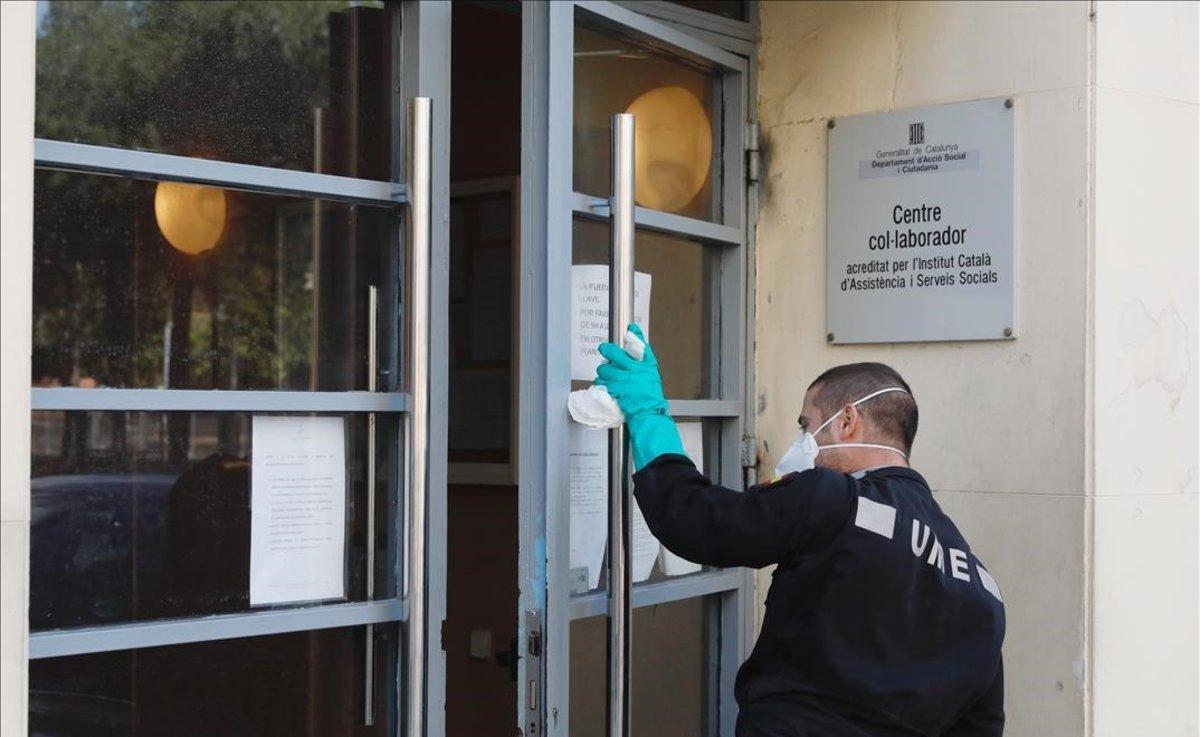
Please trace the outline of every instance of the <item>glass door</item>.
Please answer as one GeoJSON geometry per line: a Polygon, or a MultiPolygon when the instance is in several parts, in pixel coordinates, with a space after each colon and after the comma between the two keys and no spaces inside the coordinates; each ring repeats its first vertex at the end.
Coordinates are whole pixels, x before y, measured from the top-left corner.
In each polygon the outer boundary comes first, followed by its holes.
{"type": "MultiPolygon", "coordinates": [[[[531,205],[527,215],[544,217],[544,229],[522,242],[528,282],[521,293],[536,305],[522,312],[535,322],[522,354],[545,352],[545,373],[524,376],[522,411],[539,420],[522,421],[522,478],[543,478],[542,497],[522,507],[522,601],[528,657],[520,683],[526,734],[538,733],[531,721],[541,719],[550,734],[606,735],[609,692],[607,657],[607,433],[574,426],[564,408],[569,391],[587,386],[600,359],[594,345],[607,337],[611,130],[613,113],[635,115],[635,314],[659,356],[665,389],[690,457],[713,479],[729,487],[741,488],[746,217],[744,154],[747,60],[614,3],[556,2],[526,22],[526,115],[548,123],[527,138],[545,160],[531,159],[523,183],[526,202],[544,188],[544,214],[531,205]],[[536,74],[538,59],[544,60],[544,77],[536,74]]],[[[630,734],[732,734],[736,713],[732,693],[735,672],[749,650],[752,574],[741,569],[704,569],[672,554],[652,538],[631,498],[631,728],[630,734]]]]}
{"type": "Polygon", "coordinates": [[[445,417],[427,410],[445,396],[446,143],[448,7],[412,3],[51,3],[39,17],[36,101],[29,729],[38,735],[386,735],[440,733],[443,669],[436,625],[444,613],[445,417]]]}

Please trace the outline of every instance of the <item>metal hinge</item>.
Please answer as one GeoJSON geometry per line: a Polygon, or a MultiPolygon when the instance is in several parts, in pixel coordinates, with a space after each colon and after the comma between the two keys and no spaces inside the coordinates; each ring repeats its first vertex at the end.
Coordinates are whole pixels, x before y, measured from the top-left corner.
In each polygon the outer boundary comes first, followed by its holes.
{"type": "Polygon", "coordinates": [[[746,170],[747,183],[751,185],[759,183],[761,176],[761,164],[759,146],[759,125],[756,121],[747,124],[745,130],[746,170]]]}

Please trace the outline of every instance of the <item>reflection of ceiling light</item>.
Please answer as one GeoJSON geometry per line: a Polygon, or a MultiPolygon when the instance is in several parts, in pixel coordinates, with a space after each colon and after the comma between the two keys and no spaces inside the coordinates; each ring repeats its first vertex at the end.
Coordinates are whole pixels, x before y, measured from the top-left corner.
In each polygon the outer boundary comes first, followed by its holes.
{"type": "Polygon", "coordinates": [[[711,166],[712,148],[712,130],[708,115],[698,98],[691,91],[679,86],[664,86],[647,91],[634,100],[627,112],[635,115],[635,156],[636,200],[639,205],[657,210],[674,211],[682,209],[699,193],[708,177],[711,166]]]}
{"type": "Polygon", "coordinates": [[[223,189],[200,185],[176,182],[161,182],[157,185],[154,203],[156,220],[164,237],[174,248],[188,255],[196,255],[212,249],[217,244],[224,230],[226,215],[226,197],[223,189]]]}

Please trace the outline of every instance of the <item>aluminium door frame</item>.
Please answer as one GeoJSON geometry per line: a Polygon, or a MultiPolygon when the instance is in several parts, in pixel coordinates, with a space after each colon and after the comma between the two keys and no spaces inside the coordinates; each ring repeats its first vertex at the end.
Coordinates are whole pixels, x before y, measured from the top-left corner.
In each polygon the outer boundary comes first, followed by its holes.
{"type": "MultiPolygon", "coordinates": [[[[757,20],[758,3],[751,1],[746,2],[747,11],[747,20],[740,20],[663,0],[612,0],[617,4],[653,18],[681,27],[686,26],[686,32],[705,37],[725,36],[730,42],[737,40],[754,43],[758,33],[757,20]]],[[[714,44],[729,49],[728,45],[718,43],[714,44]]],[[[746,53],[754,50],[750,47],[746,53]]]]}
{"type": "MultiPolygon", "coordinates": [[[[567,312],[570,302],[572,224],[576,217],[603,217],[608,202],[573,192],[574,29],[577,8],[596,20],[669,49],[671,53],[723,69],[726,100],[719,111],[722,121],[723,221],[716,224],[637,208],[637,225],[703,240],[720,248],[719,302],[722,314],[719,342],[714,347],[721,365],[718,399],[672,402],[672,414],[722,418],[720,437],[720,482],[737,489],[743,482],[743,423],[751,403],[746,391],[751,326],[746,324],[753,195],[745,187],[744,143],[751,118],[750,95],[753,68],[748,59],[698,37],[699,33],[653,19],[610,1],[573,0],[523,4],[520,327],[520,353],[528,357],[520,376],[519,509],[520,549],[518,559],[520,671],[517,687],[518,727],[526,734],[567,735],[569,727],[569,631],[571,620],[605,612],[604,592],[571,597],[569,577],[569,477],[569,420],[564,409],[570,386],[568,321],[547,319],[567,312]]],[[[633,607],[714,594],[720,614],[720,630],[709,633],[717,648],[710,656],[710,701],[705,719],[710,734],[733,734],[734,724],[733,676],[753,644],[755,573],[746,569],[727,569],[633,587],[633,607]]],[[[729,38],[730,46],[743,53],[747,41],[729,38]]]]}

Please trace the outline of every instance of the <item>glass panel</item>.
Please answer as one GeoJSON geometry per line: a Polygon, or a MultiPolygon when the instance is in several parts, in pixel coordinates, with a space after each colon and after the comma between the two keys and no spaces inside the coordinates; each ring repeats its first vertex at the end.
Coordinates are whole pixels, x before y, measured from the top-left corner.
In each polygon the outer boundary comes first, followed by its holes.
{"type": "MultiPolygon", "coordinates": [[[[636,736],[695,735],[708,734],[706,727],[709,658],[713,651],[708,634],[719,617],[715,597],[690,599],[634,609],[632,618],[631,709],[631,733],[636,736]]],[[[606,733],[607,630],[605,615],[572,621],[570,635],[570,737],[603,737],[606,733]]]]}
{"type": "Polygon", "coordinates": [[[453,196],[450,211],[450,352],[448,437],[450,462],[508,464],[511,460],[513,381],[512,368],[514,311],[513,272],[517,233],[513,209],[515,180],[504,179],[488,185],[474,185],[481,191],[453,196]]]}
{"type": "Polygon", "coordinates": [[[743,0],[669,0],[671,3],[737,20],[747,21],[747,3],[743,0]]]}
{"type": "Polygon", "coordinates": [[[711,72],[649,48],[577,26],[575,34],[574,190],[607,198],[610,194],[611,115],[628,111],[636,115],[635,166],[637,205],[706,220],[720,221],[719,119],[713,95],[718,80],[711,72]]]}
{"type": "MultiPolygon", "coordinates": [[[[719,248],[700,244],[680,237],[639,229],[636,234],[635,270],[651,276],[648,324],[643,326],[659,360],[665,392],[670,399],[714,398],[717,393],[717,332],[719,328],[719,248]]],[[[608,222],[576,218],[573,227],[573,265],[599,264],[608,265],[610,261],[610,232],[608,222]]],[[[590,381],[577,376],[572,388],[585,388],[590,381]]]]}
{"type": "Polygon", "coordinates": [[[392,8],[347,2],[55,2],[44,4],[37,49],[36,133],[38,137],[381,180],[391,179],[391,38],[392,8]]]}
{"type": "MultiPolygon", "coordinates": [[[[606,551],[607,539],[607,431],[586,429],[572,424],[572,457],[569,465],[571,490],[569,535],[572,595],[606,590],[608,575],[606,551]]],[[[634,501],[630,558],[634,586],[717,569],[690,562],[673,554],[653,537],[634,501]]],[[[720,477],[720,431],[723,420],[677,417],[676,422],[686,453],[700,471],[715,479],[720,477]]]]}
{"type": "Polygon", "coordinates": [[[375,726],[363,726],[365,641],[363,627],[321,630],[77,656],[34,660],[29,663],[29,734],[47,737],[148,737],[167,734],[173,737],[252,737],[310,735],[337,737],[396,734],[397,636],[395,625],[375,626],[375,726]]]}
{"type": "MultiPolygon", "coordinates": [[[[33,386],[225,389],[360,390],[367,388],[368,286],[380,285],[380,336],[395,335],[388,323],[398,311],[384,308],[396,298],[387,292],[398,219],[391,209],[289,197],[272,196],[190,185],[41,170],[35,174],[35,235],[33,305],[33,386]]],[[[380,356],[388,356],[386,343],[380,343],[380,356]]]]}
{"type": "MultiPolygon", "coordinates": [[[[33,412],[30,628],[34,630],[249,610],[253,415],[247,413],[77,412],[33,412]]],[[[346,490],[344,544],[344,601],[365,600],[367,472],[367,415],[324,415],[343,419],[346,490]]],[[[392,533],[398,423],[395,415],[380,415],[377,422],[378,452],[376,494],[376,598],[394,596],[395,551],[392,533]]],[[[315,415],[289,415],[300,420],[315,415]]]]}

